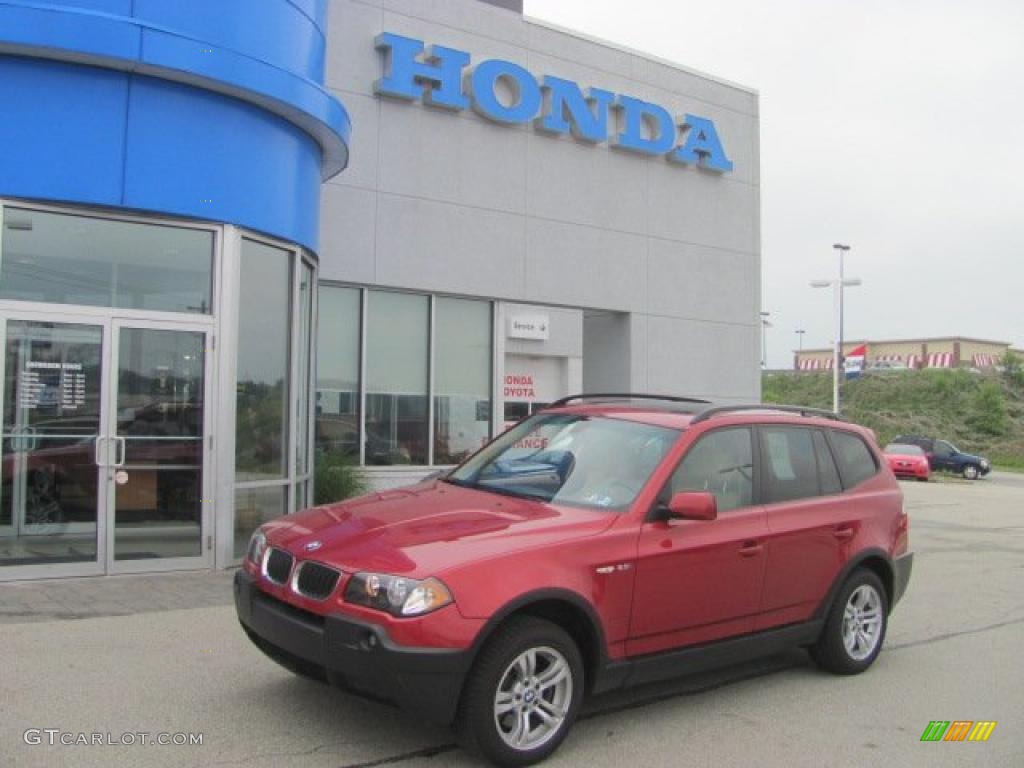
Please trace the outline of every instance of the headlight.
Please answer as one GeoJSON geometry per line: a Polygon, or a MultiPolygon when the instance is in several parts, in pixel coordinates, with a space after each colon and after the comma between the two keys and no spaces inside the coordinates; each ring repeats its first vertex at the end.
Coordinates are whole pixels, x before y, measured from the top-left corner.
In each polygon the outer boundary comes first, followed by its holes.
{"type": "Polygon", "coordinates": [[[263,557],[267,547],[267,539],[265,535],[261,530],[257,530],[252,536],[250,540],[247,552],[247,559],[257,566],[261,566],[263,557]]]}
{"type": "Polygon", "coordinates": [[[422,615],[446,606],[453,601],[451,593],[443,583],[433,577],[420,581],[392,575],[369,573],[358,573],[349,580],[343,598],[348,602],[385,611],[397,617],[405,617],[422,615]]]}

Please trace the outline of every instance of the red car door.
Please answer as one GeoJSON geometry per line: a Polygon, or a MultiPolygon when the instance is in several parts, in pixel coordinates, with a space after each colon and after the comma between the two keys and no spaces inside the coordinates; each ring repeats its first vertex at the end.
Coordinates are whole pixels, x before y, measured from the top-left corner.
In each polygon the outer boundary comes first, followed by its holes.
{"type": "Polygon", "coordinates": [[[714,521],[664,520],[645,522],[641,527],[627,655],[640,655],[719,639],[751,631],[760,604],[765,565],[764,544],[767,534],[764,510],[753,504],[753,468],[752,432],[748,427],[715,429],[700,437],[688,450],[658,499],[665,504],[673,493],[685,490],[709,490],[716,495],[719,517],[714,521]]]}

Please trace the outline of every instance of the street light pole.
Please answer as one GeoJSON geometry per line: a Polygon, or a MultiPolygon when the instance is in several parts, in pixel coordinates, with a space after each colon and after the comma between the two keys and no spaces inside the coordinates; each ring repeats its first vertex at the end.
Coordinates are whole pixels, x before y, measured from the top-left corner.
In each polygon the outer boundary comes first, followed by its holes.
{"type": "Polygon", "coordinates": [[[840,378],[843,373],[842,369],[843,357],[842,351],[843,341],[843,292],[845,287],[861,285],[861,280],[856,278],[846,279],[844,275],[843,255],[850,250],[850,246],[836,243],[833,247],[839,252],[839,275],[837,280],[815,280],[810,283],[811,287],[820,288],[833,287],[834,317],[833,384],[833,411],[838,415],[840,407],[840,378]]]}
{"type": "Polygon", "coordinates": [[[843,351],[844,329],[844,254],[850,250],[850,245],[837,243],[833,245],[839,257],[839,273],[838,280],[835,285],[836,322],[837,334],[834,357],[833,394],[833,409],[835,413],[839,414],[839,393],[841,378],[845,373],[842,369],[844,358],[843,351]]]}
{"type": "Polygon", "coordinates": [[[798,343],[799,347],[797,351],[802,352],[802,347],[803,337],[805,333],[805,329],[798,329],[794,332],[798,335],[798,343]]]}

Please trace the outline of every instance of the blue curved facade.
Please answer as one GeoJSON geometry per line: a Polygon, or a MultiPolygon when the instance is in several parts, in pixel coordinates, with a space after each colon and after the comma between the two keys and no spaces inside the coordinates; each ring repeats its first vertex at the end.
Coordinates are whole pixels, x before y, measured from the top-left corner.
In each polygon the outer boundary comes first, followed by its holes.
{"type": "Polygon", "coordinates": [[[236,224],[318,250],[320,184],[347,165],[350,122],[343,105],[324,88],[326,0],[16,0],[0,0],[0,170],[0,195],[122,208],[236,224]]]}

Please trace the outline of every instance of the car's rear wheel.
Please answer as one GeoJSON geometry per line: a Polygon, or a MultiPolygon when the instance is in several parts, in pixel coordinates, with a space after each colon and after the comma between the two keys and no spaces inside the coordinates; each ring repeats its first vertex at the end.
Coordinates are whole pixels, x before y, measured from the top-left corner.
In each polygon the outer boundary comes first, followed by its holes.
{"type": "Polygon", "coordinates": [[[515,617],[497,631],[484,648],[468,677],[461,701],[456,724],[460,740],[467,749],[478,753],[499,766],[525,766],[543,760],[555,751],[565,737],[575,718],[583,697],[584,673],[581,654],[573,639],[556,624],[534,617],[515,617]]]}
{"type": "Polygon", "coordinates": [[[970,480],[976,480],[979,476],[979,471],[977,466],[969,464],[964,467],[963,472],[963,478],[970,480]]]}
{"type": "Polygon", "coordinates": [[[844,584],[830,610],[821,636],[816,644],[810,648],[812,657],[819,666],[831,673],[848,675],[863,672],[875,661],[882,647],[887,627],[888,603],[886,592],[878,576],[871,571],[862,568],[854,571],[844,584]]]}

